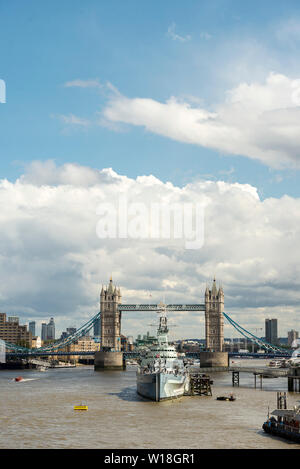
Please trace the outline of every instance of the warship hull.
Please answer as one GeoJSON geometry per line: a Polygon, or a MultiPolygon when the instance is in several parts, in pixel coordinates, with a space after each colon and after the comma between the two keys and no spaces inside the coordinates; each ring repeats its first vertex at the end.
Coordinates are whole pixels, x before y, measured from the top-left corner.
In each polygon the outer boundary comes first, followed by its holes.
{"type": "Polygon", "coordinates": [[[148,399],[158,402],[169,399],[177,398],[183,396],[185,391],[187,380],[187,376],[173,373],[156,372],[158,373],[141,373],[137,372],[137,393],[141,396],[148,399]]]}

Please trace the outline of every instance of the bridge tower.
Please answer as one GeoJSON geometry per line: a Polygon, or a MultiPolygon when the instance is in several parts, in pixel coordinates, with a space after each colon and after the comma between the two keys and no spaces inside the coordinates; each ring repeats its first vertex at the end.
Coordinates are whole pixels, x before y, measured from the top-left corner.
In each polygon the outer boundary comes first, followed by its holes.
{"type": "Polygon", "coordinates": [[[212,287],[211,291],[207,286],[205,293],[205,321],[206,343],[206,350],[214,352],[223,352],[224,342],[224,321],[223,317],[224,305],[224,294],[223,289],[221,286],[218,291],[216,284],[216,279],[214,278],[212,287]]]}
{"type": "Polygon", "coordinates": [[[102,286],[100,297],[101,326],[101,351],[112,351],[117,352],[121,351],[121,312],[118,311],[118,306],[121,301],[121,294],[120,289],[113,285],[112,277],[108,286],[105,290],[102,286]]]}
{"type": "Polygon", "coordinates": [[[123,358],[123,354],[121,350],[121,313],[118,309],[118,306],[121,302],[121,294],[120,289],[113,285],[112,277],[108,287],[102,288],[100,296],[101,340],[101,350],[95,353],[94,368],[96,370],[119,370],[124,369],[125,365],[123,358]]]}

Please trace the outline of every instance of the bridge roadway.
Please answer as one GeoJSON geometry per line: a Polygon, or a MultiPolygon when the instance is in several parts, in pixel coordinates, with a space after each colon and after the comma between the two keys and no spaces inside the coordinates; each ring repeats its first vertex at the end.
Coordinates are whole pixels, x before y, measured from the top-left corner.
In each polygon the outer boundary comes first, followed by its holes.
{"type": "MultiPolygon", "coordinates": [[[[18,352],[10,352],[6,353],[6,358],[14,358],[16,357],[21,358],[34,357],[57,356],[94,356],[96,352],[88,351],[74,351],[70,352],[60,351],[59,350],[50,352],[39,352],[37,348],[37,351],[31,350],[30,353],[18,352]]],[[[288,353],[284,354],[278,353],[268,353],[260,354],[250,353],[241,355],[240,353],[236,352],[229,352],[228,355],[229,358],[239,358],[243,359],[248,358],[267,359],[279,357],[282,358],[290,358],[292,354],[288,353]]],[[[137,352],[124,352],[125,358],[137,358],[140,354],[137,352]]],[[[185,353],[187,358],[192,358],[199,359],[199,353],[193,352],[189,353],[185,353]]]]}

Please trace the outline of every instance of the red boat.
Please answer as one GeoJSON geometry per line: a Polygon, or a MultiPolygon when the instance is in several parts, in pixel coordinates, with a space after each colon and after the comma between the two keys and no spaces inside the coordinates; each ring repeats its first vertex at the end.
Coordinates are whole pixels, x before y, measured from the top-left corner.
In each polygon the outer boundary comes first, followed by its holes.
{"type": "Polygon", "coordinates": [[[23,377],[19,376],[20,377],[16,377],[15,380],[17,382],[19,382],[23,380],[23,377]]]}

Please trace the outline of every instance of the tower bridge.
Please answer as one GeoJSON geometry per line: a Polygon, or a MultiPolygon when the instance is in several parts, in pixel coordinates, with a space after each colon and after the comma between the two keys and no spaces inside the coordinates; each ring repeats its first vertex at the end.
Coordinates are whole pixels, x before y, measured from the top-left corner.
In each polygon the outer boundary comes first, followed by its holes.
{"type": "Polygon", "coordinates": [[[205,293],[205,304],[171,304],[167,305],[157,304],[122,304],[122,295],[119,287],[113,285],[112,277],[107,288],[102,287],[100,295],[101,327],[101,352],[97,353],[95,357],[95,368],[116,368],[122,366],[121,337],[121,324],[122,312],[137,311],[158,311],[164,305],[167,311],[193,311],[205,312],[205,328],[206,348],[208,352],[217,353],[222,354],[224,346],[224,320],[223,316],[224,308],[224,293],[221,286],[218,290],[216,284],[216,279],[214,279],[211,291],[207,286],[205,293]]]}
{"type": "Polygon", "coordinates": [[[223,333],[224,323],[223,315],[224,307],[224,293],[221,286],[218,290],[216,284],[216,279],[214,279],[212,289],[206,288],[205,295],[205,304],[170,304],[166,305],[158,304],[121,304],[122,297],[120,289],[113,285],[112,277],[107,288],[102,287],[100,298],[101,326],[101,344],[104,351],[121,351],[121,320],[122,312],[142,312],[157,311],[164,305],[167,311],[186,312],[195,312],[193,311],[205,312],[205,325],[206,347],[208,350],[212,350],[216,352],[222,352],[224,344],[224,331],[223,333]]]}
{"type": "MultiPolygon", "coordinates": [[[[185,312],[204,312],[205,316],[206,355],[215,366],[220,362],[224,362],[224,343],[224,318],[237,330],[240,335],[255,343],[272,355],[286,355],[287,351],[264,341],[245,329],[224,312],[224,293],[222,287],[217,288],[216,279],[213,280],[212,288],[207,287],[205,291],[205,302],[197,304],[123,304],[121,290],[114,285],[111,277],[108,287],[102,287],[100,295],[100,311],[71,335],[64,339],[37,349],[30,349],[9,343],[5,343],[7,352],[11,356],[15,355],[22,356],[62,355],[67,354],[67,346],[73,343],[83,336],[93,327],[96,322],[101,321],[101,351],[95,353],[95,368],[123,368],[123,358],[121,348],[121,326],[122,312],[141,312],[158,311],[163,305],[168,311],[185,312]]],[[[85,355],[86,353],[77,352],[81,355],[85,355]]]]}

